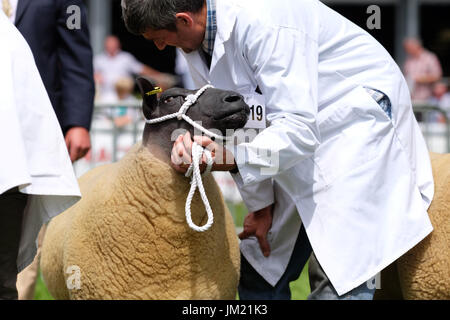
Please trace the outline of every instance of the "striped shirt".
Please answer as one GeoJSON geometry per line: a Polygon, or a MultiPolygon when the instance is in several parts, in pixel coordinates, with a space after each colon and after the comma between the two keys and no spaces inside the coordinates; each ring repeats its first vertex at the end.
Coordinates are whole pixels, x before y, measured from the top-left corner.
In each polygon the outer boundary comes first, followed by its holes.
{"type": "Polygon", "coordinates": [[[206,24],[205,37],[202,43],[202,47],[205,52],[212,56],[213,52],[215,39],[217,31],[216,10],[216,0],[206,0],[207,6],[207,17],[206,24]]]}

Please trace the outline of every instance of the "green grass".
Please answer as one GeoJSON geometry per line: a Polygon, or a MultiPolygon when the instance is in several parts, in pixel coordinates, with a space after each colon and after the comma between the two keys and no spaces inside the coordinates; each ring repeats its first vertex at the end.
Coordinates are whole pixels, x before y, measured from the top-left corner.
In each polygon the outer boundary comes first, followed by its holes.
{"type": "MultiPolygon", "coordinates": [[[[300,276],[297,280],[290,283],[290,286],[292,294],[292,300],[305,300],[310,292],[310,288],[309,284],[307,268],[308,268],[308,263],[303,270],[300,276]]],[[[247,213],[247,210],[244,204],[239,204],[235,205],[231,204],[227,204],[233,217],[237,227],[242,227],[244,219],[247,213]]],[[[47,289],[43,280],[40,272],[39,275],[36,286],[35,296],[35,300],[53,300],[53,298],[47,289]]]]}
{"type": "Polygon", "coordinates": [[[290,286],[292,295],[291,299],[294,300],[306,300],[310,292],[310,288],[308,274],[308,264],[306,264],[300,276],[297,280],[290,283],[290,286]]]}
{"type": "Polygon", "coordinates": [[[232,216],[233,216],[235,224],[238,228],[243,226],[244,219],[247,213],[247,209],[245,205],[242,203],[237,204],[227,203],[229,209],[232,216]]]}
{"type": "Polygon", "coordinates": [[[45,284],[43,280],[41,272],[39,272],[39,274],[36,285],[34,300],[54,300],[50,293],[49,293],[45,284]]]}

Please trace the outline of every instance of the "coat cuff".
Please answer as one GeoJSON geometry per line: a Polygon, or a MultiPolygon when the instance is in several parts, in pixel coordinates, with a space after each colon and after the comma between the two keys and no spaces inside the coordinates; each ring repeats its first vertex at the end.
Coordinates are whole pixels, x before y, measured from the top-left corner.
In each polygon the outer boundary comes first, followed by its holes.
{"type": "Polygon", "coordinates": [[[272,179],[264,180],[258,183],[248,185],[244,185],[242,178],[239,172],[235,174],[231,174],[237,186],[243,200],[249,212],[254,212],[264,208],[274,203],[274,192],[273,188],[272,179]]]}

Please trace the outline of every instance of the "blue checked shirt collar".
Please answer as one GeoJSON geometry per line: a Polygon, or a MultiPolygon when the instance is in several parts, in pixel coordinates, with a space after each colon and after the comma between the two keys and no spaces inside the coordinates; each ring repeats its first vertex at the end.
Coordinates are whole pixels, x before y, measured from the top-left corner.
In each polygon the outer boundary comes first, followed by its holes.
{"type": "Polygon", "coordinates": [[[216,0],[206,0],[207,6],[207,17],[206,24],[205,37],[202,43],[203,50],[207,53],[212,56],[213,52],[215,39],[217,31],[216,12],[216,0]]]}

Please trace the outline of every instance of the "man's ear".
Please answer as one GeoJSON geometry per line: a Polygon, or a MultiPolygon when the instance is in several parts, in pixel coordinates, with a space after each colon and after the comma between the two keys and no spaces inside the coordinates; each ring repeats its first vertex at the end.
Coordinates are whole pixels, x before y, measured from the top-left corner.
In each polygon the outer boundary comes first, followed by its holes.
{"type": "Polygon", "coordinates": [[[190,27],[195,23],[191,14],[187,12],[180,12],[175,15],[176,19],[176,23],[177,29],[180,27],[190,27]]]}
{"type": "Polygon", "coordinates": [[[143,112],[146,118],[146,119],[150,119],[152,113],[158,105],[158,100],[157,95],[158,91],[158,87],[155,87],[152,81],[145,77],[137,77],[136,81],[141,93],[143,101],[143,112]]]}

